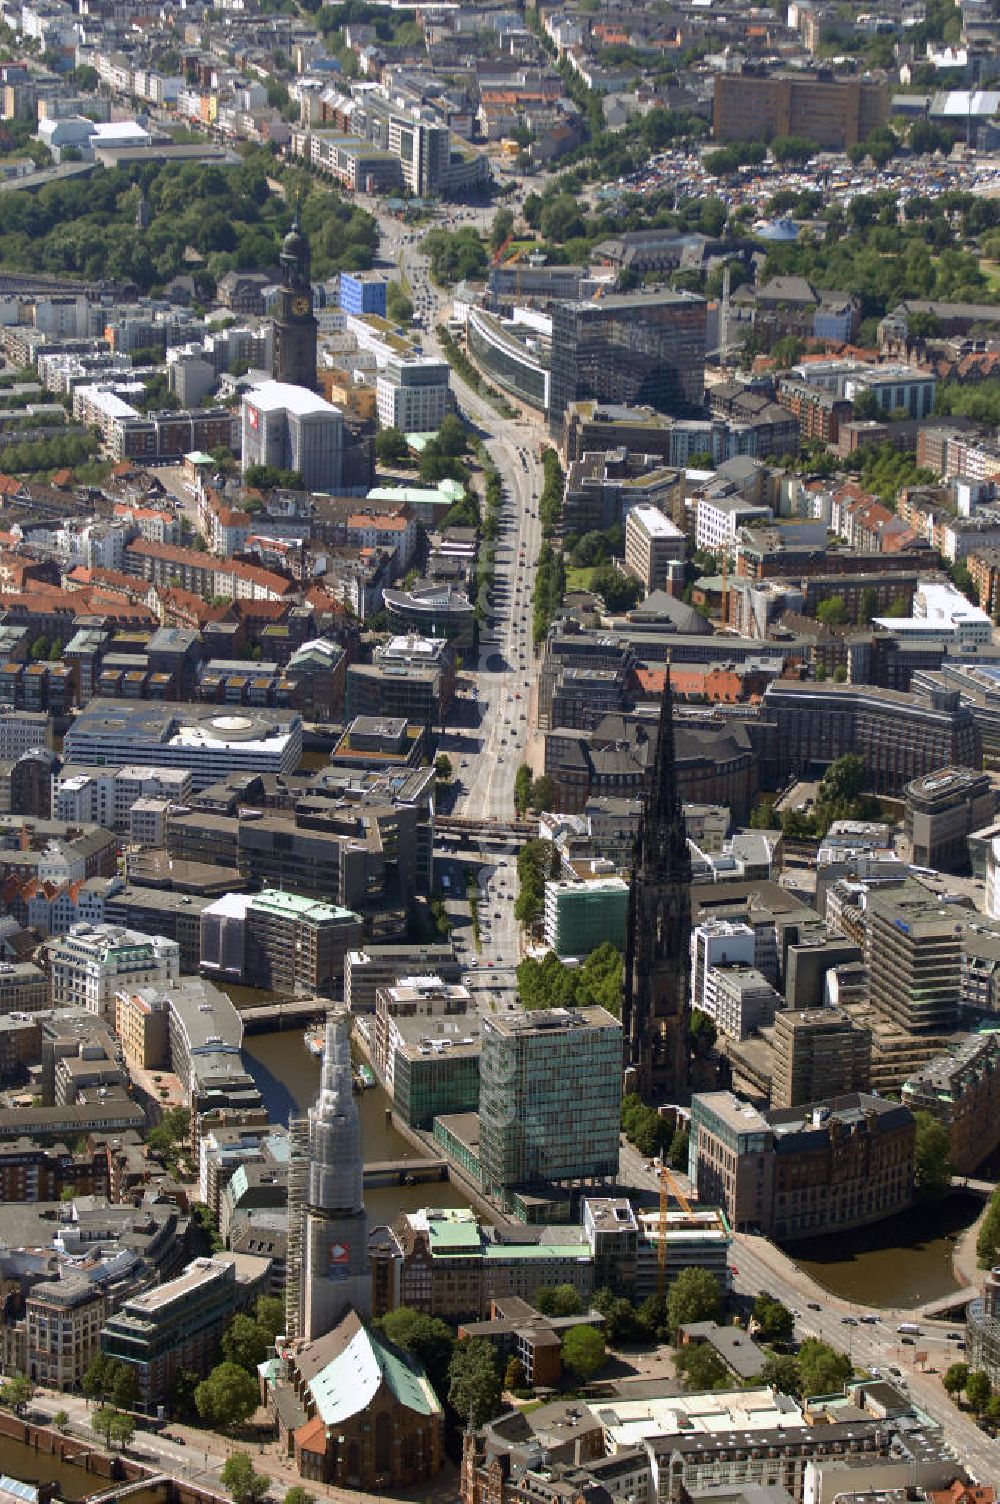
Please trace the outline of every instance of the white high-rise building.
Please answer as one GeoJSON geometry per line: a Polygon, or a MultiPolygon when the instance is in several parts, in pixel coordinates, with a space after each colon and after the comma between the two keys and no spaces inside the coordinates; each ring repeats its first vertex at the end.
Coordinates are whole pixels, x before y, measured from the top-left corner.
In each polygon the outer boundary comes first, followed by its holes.
{"type": "Polygon", "coordinates": [[[342,411],[308,388],[277,381],[267,381],[245,393],[242,399],[242,462],[244,471],[251,465],[264,465],[280,470],[299,471],[306,490],[338,490],[343,482],[344,425],[342,411]]]}
{"type": "Polygon", "coordinates": [[[330,1331],[350,1309],[366,1319],[370,1306],[367,1220],[363,1200],[363,1166],[360,1123],[353,1091],[350,1046],[350,1017],[344,1009],[328,1015],[320,1093],[308,1116],[308,1178],[303,1209],[299,1336],[310,1341],[330,1331]]]}
{"type": "Polygon", "coordinates": [[[438,428],[449,410],[450,390],[450,368],[446,362],[427,357],[398,358],[393,357],[378,375],[376,383],[377,412],[381,427],[397,427],[404,432],[433,432],[438,428]]]}
{"type": "Polygon", "coordinates": [[[691,1006],[707,1012],[709,1000],[708,974],[713,967],[730,966],[753,967],[755,958],[755,937],[753,929],[747,924],[725,920],[709,919],[695,927],[691,932],[690,945],[691,1006]]]}

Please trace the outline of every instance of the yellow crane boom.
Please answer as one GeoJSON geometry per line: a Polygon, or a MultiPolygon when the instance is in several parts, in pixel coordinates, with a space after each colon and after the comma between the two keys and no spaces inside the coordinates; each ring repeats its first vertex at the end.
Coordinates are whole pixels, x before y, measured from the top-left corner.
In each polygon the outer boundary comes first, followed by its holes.
{"type": "Polygon", "coordinates": [[[658,1258],[658,1294],[662,1300],[666,1292],[667,1238],[668,1224],[667,1220],[669,1196],[672,1195],[684,1212],[691,1214],[692,1208],[671,1171],[661,1158],[657,1168],[659,1183],[659,1213],[657,1254],[658,1258]]]}

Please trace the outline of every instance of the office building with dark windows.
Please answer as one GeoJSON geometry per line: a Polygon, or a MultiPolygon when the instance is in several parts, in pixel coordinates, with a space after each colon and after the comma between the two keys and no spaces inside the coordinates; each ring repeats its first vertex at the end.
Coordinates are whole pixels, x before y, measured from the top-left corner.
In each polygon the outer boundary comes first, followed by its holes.
{"type": "Polygon", "coordinates": [[[586,302],[562,303],[553,306],[549,416],[553,431],[559,431],[568,405],[586,397],[614,403],[647,403],[662,411],[682,414],[700,409],[703,395],[707,303],[698,295],[675,292],[616,294],[586,302]]]}
{"type": "Polygon", "coordinates": [[[484,1190],[508,1205],[514,1188],[616,1176],[618,1167],[622,1045],[622,1025],[602,1007],[559,1008],[483,1018],[481,1030],[479,1123],[481,1176],[484,1190]]]}

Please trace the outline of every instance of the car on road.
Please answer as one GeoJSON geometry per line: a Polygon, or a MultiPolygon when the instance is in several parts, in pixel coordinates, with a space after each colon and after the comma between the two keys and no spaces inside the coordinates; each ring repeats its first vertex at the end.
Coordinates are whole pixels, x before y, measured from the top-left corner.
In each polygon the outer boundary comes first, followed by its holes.
{"type": "Polygon", "coordinates": [[[903,1335],[901,1338],[902,1345],[915,1345],[915,1338],[908,1335],[903,1335]]]}
{"type": "Polygon", "coordinates": [[[949,1341],[962,1341],[962,1334],[958,1332],[950,1332],[946,1334],[949,1341]]]}
{"type": "Polygon", "coordinates": [[[857,1318],[849,1315],[841,1317],[841,1324],[852,1326],[856,1326],[858,1323],[857,1318]]]}
{"type": "Polygon", "coordinates": [[[809,1309],[815,1311],[820,1311],[822,1308],[821,1304],[814,1302],[807,1303],[809,1309]]]}
{"type": "Polygon", "coordinates": [[[877,1315],[871,1314],[864,1314],[859,1319],[862,1324],[871,1325],[878,1324],[879,1318],[877,1315]]]}

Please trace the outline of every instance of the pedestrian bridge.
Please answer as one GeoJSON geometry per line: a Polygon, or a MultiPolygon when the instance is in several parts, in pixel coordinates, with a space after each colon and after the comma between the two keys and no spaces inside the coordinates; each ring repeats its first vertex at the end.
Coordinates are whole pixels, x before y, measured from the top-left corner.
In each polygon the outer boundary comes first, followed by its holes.
{"type": "Polygon", "coordinates": [[[988,1200],[997,1188],[997,1182],[956,1175],[951,1178],[951,1186],[953,1190],[966,1190],[972,1194],[979,1196],[984,1200],[988,1200]]]}
{"type": "Polygon", "coordinates": [[[515,845],[520,845],[538,836],[538,818],[507,821],[481,817],[453,816],[437,816],[435,820],[435,839],[445,838],[464,844],[493,842],[515,845]]]}
{"type": "Polygon", "coordinates": [[[421,1183],[431,1181],[443,1181],[448,1179],[448,1161],[442,1158],[426,1159],[405,1159],[365,1163],[364,1168],[364,1187],[421,1183]]]}
{"type": "Polygon", "coordinates": [[[172,1481],[172,1475],[165,1473],[157,1473],[127,1482],[117,1484],[109,1488],[88,1496],[88,1504],[109,1504],[113,1501],[123,1500],[172,1481]]]}
{"type": "Polygon", "coordinates": [[[916,1314],[927,1319],[946,1319],[951,1317],[964,1322],[967,1308],[971,1301],[977,1298],[980,1292],[974,1287],[968,1287],[930,1302],[920,1308],[916,1314]]]}

